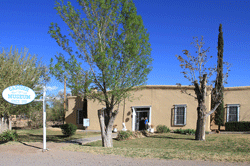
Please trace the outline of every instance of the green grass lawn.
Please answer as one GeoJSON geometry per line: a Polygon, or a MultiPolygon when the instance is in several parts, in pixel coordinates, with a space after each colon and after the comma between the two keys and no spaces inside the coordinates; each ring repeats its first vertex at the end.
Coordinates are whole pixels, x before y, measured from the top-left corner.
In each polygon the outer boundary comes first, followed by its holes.
{"type": "MultiPolygon", "coordinates": [[[[75,135],[69,137],[65,137],[62,133],[61,130],[56,130],[47,128],[46,133],[46,138],[47,142],[61,142],[76,139],[82,138],[91,137],[95,136],[100,135],[100,132],[88,132],[87,134],[84,132],[78,131],[77,130],[75,135]]],[[[42,142],[43,140],[43,130],[42,128],[40,129],[30,129],[16,130],[19,136],[19,141],[24,142],[42,142]]]]}
{"type": "Polygon", "coordinates": [[[167,134],[157,134],[150,137],[141,138],[123,141],[118,141],[114,140],[114,148],[101,148],[101,141],[94,142],[87,145],[70,145],[62,149],[68,150],[88,152],[100,154],[109,154],[120,155],[130,157],[138,157],[170,159],[198,160],[222,161],[235,162],[250,162],[250,134],[214,134],[206,135],[206,141],[195,141],[193,135],[185,135],[169,133],[167,134]]]}

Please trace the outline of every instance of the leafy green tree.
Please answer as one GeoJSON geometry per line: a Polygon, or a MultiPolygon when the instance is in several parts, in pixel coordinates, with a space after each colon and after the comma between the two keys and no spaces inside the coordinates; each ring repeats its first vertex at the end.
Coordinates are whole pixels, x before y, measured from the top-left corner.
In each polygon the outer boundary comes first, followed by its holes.
{"type": "Polygon", "coordinates": [[[63,92],[61,92],[59,91],[57,95],[53,97],[49,97],[53,99],[51,100],[50,101],[50,106],[48,110],[48,117],[49,115],[48,119],[55,122],[56,121],[64,121],[65,116],[64,107],[64,96],[63,92]]]}
{"type": "MultiPolygon", "coordinates": [[[[150,65],[152,61],[150,54],[151,51],[149,41],[149,35],[144,27],[141,16],[137,15],[136,8],[132,0],[77,0],[78,3],[82,10],[82,13],[78,10],[76,11],[69,1],[66,6],[62,3],[57,2],[55,8],[63,20],[67,25],[69,29],[69,36],[73,39],[73,43],[78,50],[78,52],[74,52],[78,57],[80,59],[87,63],[90,71],[91,87],[96,89],[96,91],[87,91],[88,98],[97,100],[105,106],[105,109],[98,110],[98,114],[102,136],[102,145],[105,147],[112,147],[113,145],[111,136],[113,124],[119,109],[119,104],[123,99],[128,97],[134,86],[144,85],[147,79],[147,76],[151,69],[150,65]]],[[[61,47],[70,54],[73,54],[72,47],[70,47],[70,41],[66,35],[62,35],[59,26],[55,23],[51,23],[49,32],[52,38],[54,38],[61,47]]]]}
{"type": "MultiPolygon", "coordinates": [[[[47,76],[47,71],[46,67],[42,65],[40,61],[38,61],[36,56],[27,55],[27,48],[20,52],[16,48],[13,52],[11,47],[9,53],[4,50],[0,53],[0,93],[2,94],[3,91],[5,89],[10,86],[17,85],[23,85],[28,87],[34,90],[39,90],[44,82],[49,79],[47,76]]],[[[36,103],[32,103],[25,105],[14,105],[9,103],[3,99],[1,94],[0,99],[0,117],[4,117],[6,121],[7,119],[6,125],[10,127],[10,115],[13,114],[28,113],[32,108],[31,106],[36,103]]]]}
{"type": "Polygon", "coordinates": [[[66,60],[64,56],[61,53],[59,56],[55,56],[56,60],[57,58],[57,63],[55,64],[53,64],[53,58],[51,59],[50,68],[50,72],[54,77],[55,75],[56,79],[62,83],[66,80],[66,84],[71,90],[72,95],[74,96],[78,96],[85,93],[86,86],[87,88],[90,83],[87,81],[89,81],[88,76],[88,72],[83,70],[81,66],[82,64],[83,63],[79,63],[76,58],[74,54],[73,56],[70,51],[70,56],[69,60],[66,60]]]}
{"type": "MultiPolygon", "coordinates": [[[[218,57],[217,64],[217,76],[214,89],[213,90],[213,94],[218,92],[221,91],[222,91],[221,96],[222,94],[222,101],[220,105],[218,107],[215,112],[214,117],[213,119],[216,125],[218,125],[218,129],[220,130],[220,127],[224,125],[224,109],[223,92],[224,87],[223,84],[223,52],[224,44],[222,28],[222,24],[221,23],[219,27],[218,44],[218,52],[217,59],[218,57]]],[[[212,97],[212,106],[214,106],[214,101],[212,97]]]]}
{"type": "MultiPolygon", "coordinates": [[[[54,66],[53,62],[53,58],[51,59],[50,68],[50,73],[56,77],[56,79],[63,83],[64,82],[65,89],[64,100],[64,116],[67,109],[66,106],[66,86],[70,88],[71,90],[71,94],[74,96],[83,96],[84,100],[83,106],[83,110],[87,105],[86,106],[87,102],[86,92],[90,85],[91,81],[89,78],[89,72],[83,70],[81,66],[83,64],[78,62],[74,54],[72,54],[72,50],[67,49],[70,56],[69,60],[66,60],[64,56],[60,53],[59,56],[55,56],[57,60],[57,62],[54,66]]],[[[63,119],[63,123],[64,125],[65,116],[63,119]]]]}
{"type": "MultiPolygon", "coordinates": [[[[204,41],[203,43],[203,38],[201,38],[200,42],[196,36],[193,43],[197,50],[197,52],[196,50],[197,56],[192,56],[188,50],[184,50],[183,52],[185,56],[184,57],[176,55],[181,64],[180,66],[182,67],[184,76],[186,78],[191,82],[194,87],[195,95],[189,94],[185,88],[181,91],[193,97],[197,100],[198,104],[197,109],[197,118],[195,138],[197,140],[205,140],[205,129],[207,117],[214,113],[217,108],[221,103],[223,98],[222,95],[222,91],[221,89],[212,95],[212,96],[214,103],[213,107],[209,110],[206,108],[206,104],[207,96],[210,96],[211,86],[207,85],[210,83],[212,84],[212,81],[209,81],[209,80],[213,74],[217,69],[212,67],[206,67],[208,60],[213,57],[212,56],[209,58],[206,53],[207,53],[209,49],[203,49],[204,41]]],[[[229,69],[223,76],[225,82],[226,81],[228,74],[229,69]]],[[[228,63],[225,64],[228,66],[227,70],[230,67],[228,63]]]]}

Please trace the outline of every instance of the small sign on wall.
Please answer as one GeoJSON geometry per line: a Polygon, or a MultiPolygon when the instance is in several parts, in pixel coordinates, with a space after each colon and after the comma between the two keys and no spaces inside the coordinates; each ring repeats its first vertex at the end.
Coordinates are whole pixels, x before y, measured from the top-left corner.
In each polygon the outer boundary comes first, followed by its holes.
{"type": "Polygon", "coordinates": [[[83,118],[83,125],[84,127],[88,127],[90,122],[89,123],[89,119],[87,118],[83,118]]]}

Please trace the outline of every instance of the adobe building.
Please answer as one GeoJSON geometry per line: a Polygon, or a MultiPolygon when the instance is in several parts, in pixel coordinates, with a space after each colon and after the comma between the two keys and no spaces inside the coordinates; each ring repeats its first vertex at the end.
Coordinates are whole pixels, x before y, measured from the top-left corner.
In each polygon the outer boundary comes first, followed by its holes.
{"type": "MultiPolygon", "coordinates": [[[[173,85],[147,85],[143,89],[131,92],[132,94],[132,100],[126,100],[122,102],[119,107],[119,112],[116,118],[114,125],[116,124],[119,131],[123,128],[122,123],[125,123],[127,129],[133,131],[138,130],[142,130],[144,126],[143,123],[146,116],[150,124],[154,125],[154,129],[158,125],[165,125],[174,130],[179,128],[186,129],[196,129],[197,113],[197,102],[193,96],[195,96],[193,86],[181,86],[181,87],[173,85]],[[181,88],[185,88],[190,95],[181,92],[181,88]]],[[[250,121],[250,85],[245,87],[233,87],[224,89],[225,118],[225,122],[232,121],[250,121]]],[[[89,124],[88,130],[100,130],[99,120],[97,114],[98,110],[105,107],[96,101],[89,100],[84,102],[82,98],[74,96],[68,96],[68,110],[66,113],[66,123],[72,123],[78,126],[78,128],[83,128],[83,118],[89,118],[89,124]],[[83,102],[87,103],[83,107],[83,102]]],[[[211,131],[211,129],[215,128],[217,129],[215,125],[210,123],[210,117],[207,118],[206,131],[211,131]]],[[[211,102],[211,98],[210,91],[208,91],[208,95],[206,101],[206,106],[208,110],[210,110],[211,102]]]]}

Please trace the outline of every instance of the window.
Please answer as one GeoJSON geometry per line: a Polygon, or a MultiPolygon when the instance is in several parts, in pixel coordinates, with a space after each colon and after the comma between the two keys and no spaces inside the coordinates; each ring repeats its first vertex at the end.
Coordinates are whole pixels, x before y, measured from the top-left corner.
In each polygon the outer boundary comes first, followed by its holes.
{"type": "Polygon", "coordinates": [[[227,107],[227,122],[230,122],[239,121],[239,111],[240,105],[238,104],[228,104],[227,107]]]}
{"type": "Polygon", "coordinates": [[[175,105],[174,108],[174,125],[186,125],[186,105],[175,105]]]}

